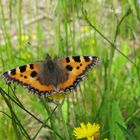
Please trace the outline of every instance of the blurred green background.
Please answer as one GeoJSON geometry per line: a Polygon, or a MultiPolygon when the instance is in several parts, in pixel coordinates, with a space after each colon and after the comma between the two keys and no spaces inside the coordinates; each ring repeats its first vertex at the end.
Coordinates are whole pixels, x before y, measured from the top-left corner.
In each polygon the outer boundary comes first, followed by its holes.
{"type": "Polygon", "coordinates": [[[81,123],[94,122],[100,124],[100,139],[108,138],[110,140],[140,140],[140,59],[140,1],[138,0],[90,0],[37,0],[33,1],[9,0],[0,0],[0,74],[7,70],[26,64],[40,60],[44,60],[44,56],[48,53],[53,57],[57,56],[88,55],[97,56],[101,59],[99,66],[90,71],[86,80],[82,82],[77,90],[66,97],[64,101],[60,100],[56,104],[32,94],[28,94],[28,91],[22,87],[12,84],[9,88],[1,77],[0,84],[0,139],[9,140],[35,139],[40,140],[74,140],[73,129],[81,123]]]}

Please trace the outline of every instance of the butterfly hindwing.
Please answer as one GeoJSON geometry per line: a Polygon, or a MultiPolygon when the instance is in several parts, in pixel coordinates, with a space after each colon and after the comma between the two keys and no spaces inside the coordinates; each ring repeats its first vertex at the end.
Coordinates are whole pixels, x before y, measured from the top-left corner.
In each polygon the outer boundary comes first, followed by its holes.
{"type": "Polygon", "coordinates": [[[82,81],[82,79],[85,75],[88,70],[94,66],[96,66],[98,62],[98,58],[94,56],[70,56],[72,57],[67,57],[63,59],[63,64],[66,68],[68,71],[68,80],[61,84],[60,86],[60,90],[65,91],[70,91],[76,88],[77,84],[81,81],[82,81]]]}

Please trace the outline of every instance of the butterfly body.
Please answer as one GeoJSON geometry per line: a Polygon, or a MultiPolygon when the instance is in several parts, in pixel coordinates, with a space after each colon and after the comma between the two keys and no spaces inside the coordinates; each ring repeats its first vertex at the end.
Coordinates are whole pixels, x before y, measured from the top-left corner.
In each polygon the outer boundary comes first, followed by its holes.
{"type": "Polygon", "coordinates": [[[57,88],[59,84],[64,83],[68,78],[68,73],[64,66],[63,65],[61,61],[63,60],[59,59],[53,60],[49,57],[47,57],[45,62],[41,62],[39,67],[40,69],[38,73],[38,76],[37,77],[41,84],[46,85],[52,85],[56,88],[57,88]]]}
{"type": "Polygon", "coordinates": [[[94,66],[96,66],[98,62],[98,58],[94,56],[73,56],[61,58],[62,57],[53,60],[48,54],[45,61],[36,62],[31,64],[24,65],[16,68],[9,71],[6,71],[3,75],[7,82],[9,83],[14,82],[19,83],[29,89],[29,91],[36,93],[39,95],[43,95],[50,96],[57,92],[63,93],[74,90],[85,75],[88,70],[94,66]]]}

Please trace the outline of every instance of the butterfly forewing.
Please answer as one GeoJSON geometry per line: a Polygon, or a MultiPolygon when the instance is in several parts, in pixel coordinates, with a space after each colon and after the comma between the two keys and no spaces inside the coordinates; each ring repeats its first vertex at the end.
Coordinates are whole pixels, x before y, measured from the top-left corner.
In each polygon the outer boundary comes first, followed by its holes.
{"type": "Polygon", "coordinates": [[[21,84],[21,85],[26,87],[27,88],[31,91],[39,94],[46,94],[50,95],[52,91],[53,92],[54,91],[54,87],[51,85],[42,85],[38,79],[37,75],[38,75],[40,68],[40,64],[38,63],[34,63],[36,64],[29,64],[22,66],[16,68],[6,72],[3,74],[5,79],[8,81],[6,82],[12,82],[10,81],[15,82],[21,84]]]}
{"type": "Polygon", "coordinates": [[[88,70],[94,66],[96,66],[98,62],[98,58],[94,56],[70,56],[72,57],[67,57],[63,59],[63,64],[66,68],[68,71],[68,80],[61,84],[60,85],[60,90],[68,91],[71,90],[75,89],[77,85],[82,79],[88,70]]]}

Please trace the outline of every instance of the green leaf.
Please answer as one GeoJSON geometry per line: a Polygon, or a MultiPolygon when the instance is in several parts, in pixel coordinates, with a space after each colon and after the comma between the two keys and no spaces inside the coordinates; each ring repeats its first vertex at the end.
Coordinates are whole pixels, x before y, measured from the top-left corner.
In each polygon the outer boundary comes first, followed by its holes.
{"type": "Polygon", "coordinates": [[[121,113],[121,109],[120,111],[119,105],[117,101],[115,101],[112,103],[111,114],[110,128],[111,132],[110,130],[111,135],[111,139],[115,139],[114,138],[117,140],[126,140],[125,137],[125,135],[124,134],[118,126],[117,123],[121,124],[124,128],[126,127],[122,116],[121,113]]]}
{"type": "Polygon", "coordinates": [[[132,135],[130,131],[129,131],[124,127],[120,124],[116,122],[116,123],[119,127],[128,140],[135,140],[137,139],[133,136],[135,135],[132,135]]]}

